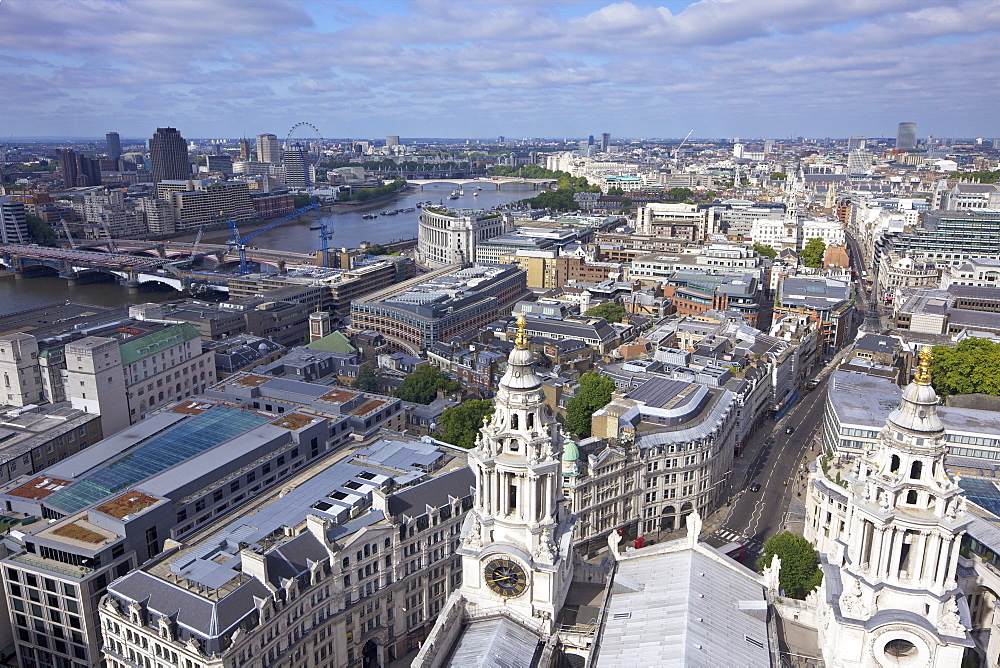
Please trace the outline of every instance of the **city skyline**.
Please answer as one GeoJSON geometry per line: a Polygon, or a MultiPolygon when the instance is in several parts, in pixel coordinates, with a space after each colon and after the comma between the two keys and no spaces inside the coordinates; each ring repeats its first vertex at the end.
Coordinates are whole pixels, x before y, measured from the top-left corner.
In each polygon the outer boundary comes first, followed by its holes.
{"type": "Polygon", "coordinates": [[[899,121],[916,121],[919,136],[988,137],[1000,135],[998,123],[982,111],[995,106],[998,75],[992,65],[992,50],[1000,24],[999,0],[877,0],[830,3],[818,0],[609,2],[508,3],[386,2],[215,2],[208,13],[199,2],[31,2],[8,0],[0,5],[0,52],[7,96],[0,106],[0,134],[10,137],[49,136],[102,137],[111,129],[126,137],[149,137],[156,127],[175,126],[187,137],[233,137],[283,131],[301,119],[311,120],[328,137],[364,137],[401,134],[405,137],[573,137],[610,132],[613,137],[694,137],[894,136],[899,121]]]}

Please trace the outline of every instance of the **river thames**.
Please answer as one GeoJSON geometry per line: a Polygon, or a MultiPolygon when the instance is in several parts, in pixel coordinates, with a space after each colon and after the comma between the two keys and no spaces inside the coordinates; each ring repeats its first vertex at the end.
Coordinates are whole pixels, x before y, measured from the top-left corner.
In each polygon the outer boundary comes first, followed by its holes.
{"type": "MultiPolygon", "coordinates": [[[[357,247],[360,242],[384,243],[416,237],[417,231],[417,216],[420,211],[383,216],[381,211],[413,207],[420,201],[442,203],[453,208],[488,209],[530,197],[537,193],[530,185],[506,184],[498,192],[491,182],[485,181],[479,191],[474,184],[465,185],[463,196],[456,200],[447,199],[454,187],[448,184],[428,185],[422,190],[412,188],[396,196],[370,205],[354,207],[340,206],[335,212],[309,213],[253,238],[248,244],[257,247],[294,252],[311,253],[321,248],[320,232],[309,228],[324,221],[334,229],[330,247],[357,247]],[[361,217],[366,214],[377,214],[377,218],[368,221],[361,217]]],[[[69,286],[66,280],[54,277],[15,279],[13,275],[1,275],[0,280],[0,316],[48,304],[68,301],[108,306],[174,299],[181,295],[177,291],[145,288],[139,293],[130,295],[127,289],[113,282],[69,286]]],[[[228,230],[204,232],[203,241],[207,243],[226,243],[228,230]]],[[[193,241],[195,234],[174,239],[180,241],[193,241]]],[[[240,231],[245,235],[255,228],[248,227],[240,231]]]]}

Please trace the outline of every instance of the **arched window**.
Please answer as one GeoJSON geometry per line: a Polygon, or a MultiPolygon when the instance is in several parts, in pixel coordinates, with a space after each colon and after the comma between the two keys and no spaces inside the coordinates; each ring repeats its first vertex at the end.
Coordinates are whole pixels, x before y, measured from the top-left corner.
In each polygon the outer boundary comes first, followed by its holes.
{"type": "Polygon", "coordinates": [[[518,415],[517,413],[513,413],[511,416],[511,429],[518,429],[519,422],[518,415]]]}
{"type": "Polygon", "coordinates": [[[906,504],[917,504],[917,492],[914,490],[908,490],[906,498],[906,504]]]}
{"type": "Polygon", "coordinates": [[[527,416],[527,428],[531,430],[534,426],[534,414],[532,413],[528,413],[527,416]]]}
{"type": "Polygon", "coordinates": [[[914,461],[911,466],[910,477],[912,479],[920,479],[922,472],[922,461],[914,461]]]}
{"type": "Polygon", "coordinates": [[[512,452],[518,452],[519,448],[518,442],[517,439],[509,439],[509,450],[512,452]]]}
{"type": "Polygon", "coordinates": [[[898,472],[900,465],[900,459],[898,455],[892,455],[891,462],[890,471],[894,473],[898,472]]]}

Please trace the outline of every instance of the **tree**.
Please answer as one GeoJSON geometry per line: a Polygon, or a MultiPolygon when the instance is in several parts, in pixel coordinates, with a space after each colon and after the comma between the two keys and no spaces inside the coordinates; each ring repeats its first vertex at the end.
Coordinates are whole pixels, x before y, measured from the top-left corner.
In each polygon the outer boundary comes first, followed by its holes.
{"type": "Polygon", "coordinates": [[[608,196],[624,196],[624,191],[621,187],[617,186],[613,186],[608,188],[607,193],[608,196]]]}
{"type": "Polygon", "coordinates": [[[27,214],[26,218],[28,234],[34,243],[45,246],[56,246],[56,235],[52,227],[41,218],[30,214],[27,214]]]}
{"type": "Polygon", "coordinates": [[[420,367],[414,372],[407,376],[395,392],[395,396],[403,400],[415,403],[430,404],[437,396],[438,391],[453,392],[457,391],[461,388],[457,383],[444,374],[437,367],[427,364],[420,367]]]}
{"type": "Polygon", "coordinates": [[[622,207],[622,212],[626,214],[630,212],[633,206],[633,201],[630,197],[626,197],[622,199],[621,205],[622,207]]]}
{"type": "Polygon", "coordinates": [[[826,247],[824,242],[818,238],[813,238],[808,240],[800,255],[803,262],[807,267],[811,267],[818,268],[822,267],[826,247]]]}
{"type": "Polygon", "coordinates": [[[666,194],[668,199],[678,201],[683,201],[691,199],[694,193],[691,189],[683,187],[675,187],[669,189],[666,194]]]}
{"type": "Polygon", "coordinates": [[[294,194],[293,199],[295,208],[302,208],[308,206],[312,203],[312,197],[307,194],[302,193],[300,194],[294,194]]]}
{"type": "Polygon", "coordinates": [[[775,172],[770,175],[770,180],[786,180],[788,176],[784,173],[780,172],[775,172]]]}
{"type": "Polygon", "coordinates": [[[358,374],[351,385],[352,388],[363,392],[377,392],[379,387],[378,378],[373,369],[371,364],[365,363],[359,369],[358,374]]]}
{"type": "Polygon", "coordinates": [[[626,311],[623,305],[617,302],[605,302],[587,310],[583,315],[603,318],[609,322],[620,322],[625,317],[626,311]]]}
{"type": "Polygon", "coordinates": [[[983,338],[970,337],[963,340],[955,347],[938,345],[933,347],[933,356],[931,362],[931,382],[937,393],[943,397],[954,394],[983,393],[993,395],[1000,395],[1000,345],[983,338]]]}
{"type": "Polygon", "coordinates": [[[771,565],[772,558],[776,553],[781,560],[779,582],[786,595],[792,598],[803,599],[821,583],[823,575],[818,566],[819,560],[817,552],[804,537],[787,531],[770,537],[765,543],[763,554],[757,564],[759,570],[771,565]]]}
{"type": "Polygon", "coordinates": [[[766,245],[758,243],[754,243],[753,247],[754,251],[758,253],[758,255],[770,258],[772,259],[776,257],[777,253],[773,247],[766,245]]]}
{"type": "Polygon", "coordinates": [[[486,400],[471,400],[456,406],[446,408],[441,415],[440,430],[440,437],[442,441],[468,449],[475,447],[475,440],[485,418],[493,415],[493,407],[491,402],[486,400]]]}
{"type": "Polygon", "coordinates": [[[588,371],[581,377],[579,388],[576,394],[567,404],[566,427],[571,433],[584,438],[590,436],[592,414],[604,406],[610,401],[615,388],[614,380],[595,371],[588,371]]]}
{"type": "Polygon", "coordinates": [[[365,250],[366,254],[375,256],[384,255],[388,254],[387,249],[380,244],[369,244],[365,250]]]}

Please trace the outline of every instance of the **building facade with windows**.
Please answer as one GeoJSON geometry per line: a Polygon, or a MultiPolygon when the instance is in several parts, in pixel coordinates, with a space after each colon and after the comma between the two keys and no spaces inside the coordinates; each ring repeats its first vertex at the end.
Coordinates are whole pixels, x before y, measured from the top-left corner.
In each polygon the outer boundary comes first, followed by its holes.
{"type": "Polygon", "coordinates": [[[423,207],[418,218],[418,242],[416,250],[416,259],[419,264],[435,269],[454,264],[463,264],[475,261],[477,257],[477,247],[480,242],[510,232],[513,228],[513,217],[509,214],[495,212],[455,210],[439,207],[423,207]]]}

